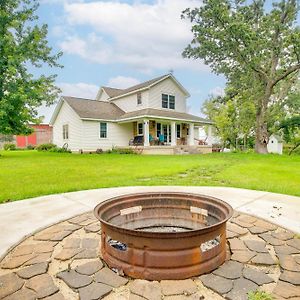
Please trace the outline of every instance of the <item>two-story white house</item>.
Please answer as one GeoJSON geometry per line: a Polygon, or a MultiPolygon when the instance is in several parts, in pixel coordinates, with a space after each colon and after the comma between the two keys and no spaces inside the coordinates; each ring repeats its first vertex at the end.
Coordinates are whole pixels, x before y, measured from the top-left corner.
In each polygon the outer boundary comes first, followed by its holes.
{"type": "Polygon", "coordinates": [[[125,89],[119,89],[107,87],[101,87],[95,100],[62,96],[53,114],[51,121],[53,128],[53,142],[60,147],[66,145],[73,151],[91,152],[98,149],[107,150],[116,147],[138,147],[146,154],[151,153],[170,154],[184,152],[211,152],[211,145],[205,145],[199,146],[197,138],[198,128],[205,125],[212,125],[211,121],[187,113],[187,99],[190,95],[186,89],[180,84],[172,74],[168,74],[125,89]]]}

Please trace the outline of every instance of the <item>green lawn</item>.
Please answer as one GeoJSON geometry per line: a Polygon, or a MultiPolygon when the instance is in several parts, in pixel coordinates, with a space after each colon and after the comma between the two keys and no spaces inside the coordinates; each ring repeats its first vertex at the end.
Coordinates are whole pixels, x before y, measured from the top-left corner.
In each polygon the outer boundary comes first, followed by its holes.
{"type": "Polygon", "coordinates": [[[257,155],[255,154],[219,153],[203,155],[169,156],[150,156],[113,154],[89,155],[46,153],[31,151],[2,151],[0,158],[0,202],[9,201],[49,194],[96,188],[137,185],[195,185],[229,186],[274,192],[300,196],[300,156],[257,155]]]}

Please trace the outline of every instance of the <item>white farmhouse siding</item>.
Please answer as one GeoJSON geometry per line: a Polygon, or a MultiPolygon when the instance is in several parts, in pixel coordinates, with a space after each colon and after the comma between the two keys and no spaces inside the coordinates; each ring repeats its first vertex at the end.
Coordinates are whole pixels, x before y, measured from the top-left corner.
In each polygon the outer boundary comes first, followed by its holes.
{"type": "Polygon", "coordinates": [[[96,121],[89,121],[83,120],[83,144],[82,151],[94,151],[98,149],[106,150],[111,149],[114,147],[126,147],[129,145],[129,141],[133,136],[132,123],[123,124],[119,124],[111,122],[107,122],[107,138],[100,138],[100,122],[96,121]]]}
{"type": "Polygon", "coordinates": [[[142,103],[137,105],[137,93],[132,94],[127,96],[124,96],[121,98],[110,101],[115,104],[119,107],[124,111],[126,112],[130,112],[139,110],[144,109],[149,107],[149,91],[148,90],[141,92],[141,94],[142,103]]]}
{"type": "Polygon", "coordinates": [[[69,105],[64,101],[60,109],[55,121],[53,125],[53,143],[60,147],[61,147],[66,143],[68,144],[68,148],[73,151],[77,151],[81,149],[82,143],[82,121],[79,117],[69,105]],[[68,139],[66,140],[63,139],[63,125],[68,125],[68,139]]]}
{"type": "Polygon", "coordinates": [[[162,94],[167,94],[176,96],[175,97],[175,111],[180,112],[186,112],[186,101],[187,97],[184,93],[172,79],[168,78],[153,86],[149,91],[149,108],[162,109],[166,110],[162,107],[162,94]]]}

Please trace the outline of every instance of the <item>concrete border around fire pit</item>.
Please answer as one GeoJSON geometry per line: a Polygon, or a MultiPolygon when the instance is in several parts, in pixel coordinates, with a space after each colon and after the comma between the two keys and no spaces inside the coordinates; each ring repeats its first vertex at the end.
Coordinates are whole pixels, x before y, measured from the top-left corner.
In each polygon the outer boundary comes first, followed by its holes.
{"type": "Polygon", "coordinates": [[[72,217],[92,210],[98,203],[115,196],[131,193],[154,191],[173,191],[204,194],[222,199],[228,203],[237,211],[255,216],[266,220],[296,233],[300,233],[300,197],[250,190],[225,187],[197,187],[175,186],[157,186],[139,187],[129,187],[111,188],[90,190],[45,196],[8,203],[0,205],[0,257],[22,240],[33,233],[51,225],[72,217]]]}

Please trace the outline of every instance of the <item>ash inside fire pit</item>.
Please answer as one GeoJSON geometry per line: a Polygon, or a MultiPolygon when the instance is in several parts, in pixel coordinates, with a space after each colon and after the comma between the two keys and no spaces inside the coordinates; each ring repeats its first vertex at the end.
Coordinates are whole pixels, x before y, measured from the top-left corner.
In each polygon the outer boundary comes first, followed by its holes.
{"type": "Polygon", "coordinates": [[[169,225],[159,225],[155,226],[152,226],[140,228],[136,228],[136,230],[148,232],[184,232],[189,231],[194,229],[191,228],[181,227],[169,225]]]}
{"type": "Polygon", "coordinates": [[[152,280],[169,279],[181,279],[205,273],[212,270],[224,262],[226,254],[226,221],[232,216],[232,207],[220,200],[208,196],[180,193],[146,193],[121,196],[101,203],[95,209],[95,216],[101,220],[102,235],[101,251],[104,259],[111,268],[122,269],[125,274],[137,278],[143,278],[152,280]]]}

